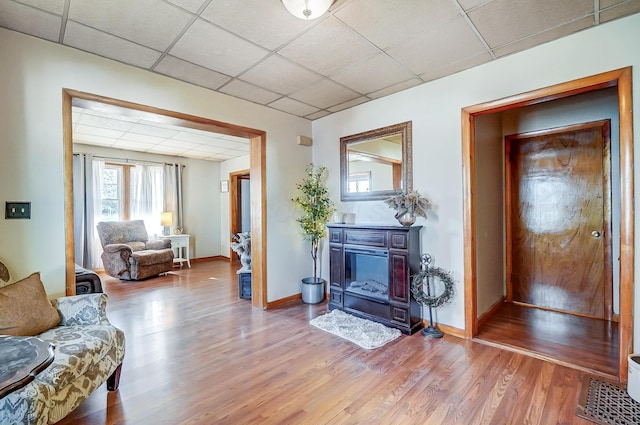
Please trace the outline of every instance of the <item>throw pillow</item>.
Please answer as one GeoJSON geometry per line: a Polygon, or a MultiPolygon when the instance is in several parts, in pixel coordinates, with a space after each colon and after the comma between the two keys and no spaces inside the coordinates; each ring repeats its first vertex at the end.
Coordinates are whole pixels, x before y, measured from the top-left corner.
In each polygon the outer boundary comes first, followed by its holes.
{"type": "Polygon", "coordinates": [[[48,299],[40,277],[40,273],[34,273],[26,278],[4,287],[0,288],[0,334],[16,336],[35,336],[59,324],[60,318],[58,311],[52,305],[48,299]]]}

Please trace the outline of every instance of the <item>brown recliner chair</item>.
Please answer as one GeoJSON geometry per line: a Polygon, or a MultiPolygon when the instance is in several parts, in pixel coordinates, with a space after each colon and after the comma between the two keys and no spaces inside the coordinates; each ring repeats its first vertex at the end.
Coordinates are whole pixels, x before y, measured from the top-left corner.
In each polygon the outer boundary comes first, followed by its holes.
{"type": "Polygon", "coordinates": [[[108,275],[124,280],[139,280],[172,270],[174,254],[171,248],[171,241],[167,239],[161,239],[149,240],[143,220],[101,222],[96,225],[103,249],[102,258],[105,271],[108,275]]]}

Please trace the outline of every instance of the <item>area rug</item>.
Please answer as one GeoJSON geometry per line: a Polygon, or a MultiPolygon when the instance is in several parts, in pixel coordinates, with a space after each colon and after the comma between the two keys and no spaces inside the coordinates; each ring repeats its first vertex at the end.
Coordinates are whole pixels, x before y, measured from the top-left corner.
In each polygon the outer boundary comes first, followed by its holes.
{"type": "Polygon", "coordinates": [[[330,313],[319,316],[311,320],[310,324],[320,329],[348,340],[366,349],[373,349],[378,348],[396,339],[401,335],[401,331],[397,329],[389,328],[379,323],[357,317],[339,310],[332,310],[330,313]]]}
{"type": "Polygon", "coordinates": [[[604,380],[588,375],[583,375],[581,385],[582,385],[576,409],[576,415],[597,424],[618,424],[622,425],[631,424],[640,424],[640,404],[631,398],[628,394],[625,387],[618,383],[604,380]]]}

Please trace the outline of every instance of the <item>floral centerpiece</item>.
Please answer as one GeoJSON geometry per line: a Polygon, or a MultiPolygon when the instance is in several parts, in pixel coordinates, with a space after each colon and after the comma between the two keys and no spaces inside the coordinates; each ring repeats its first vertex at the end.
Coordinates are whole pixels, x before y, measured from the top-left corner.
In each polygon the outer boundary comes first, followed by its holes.
{"type": "Polygon", "coordinates": [[[416,190],[411,190],[406,192],[400,192],[388,198],[384,201],[388,206],[396,211],[395,218],[404,226],[411,226],[415,221],[417,216],[427,218],[427,211],[431,205],[428,199],[423,196],[416,190]]]}

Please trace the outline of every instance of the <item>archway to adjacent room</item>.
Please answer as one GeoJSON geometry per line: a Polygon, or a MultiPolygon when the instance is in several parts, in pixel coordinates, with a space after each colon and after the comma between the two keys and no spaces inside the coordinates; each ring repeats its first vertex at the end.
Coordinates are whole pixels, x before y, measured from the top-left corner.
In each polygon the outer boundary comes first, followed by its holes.
{"type": "Polygon", "coordinates": [[[127,110],[153,114],[160,120],[165,123],[250,139],[250,150],[251,196],[250,200],[252,243],[252,306],[267,309],[266,252],[266,191],[265,187],[266,167],[265,147],[267,134],[263,131],[190,115],[88,93],[63,88],[63,132],[65,211],[66,292],[69,296],[75,294],[74,252],[73,177],[72,161],[73,153],[72,116],[72,106],[99,107],[118,111],[127,110]]]}
{"type": "Polygon", "coordinates": [[[488,265],[478,263],[479,247],[487,229],[479,229],[476,222],[481,202],[477,166],[480,162],[476,148],[477,138],[476,129],[477,121],[493,114],[567,98],[573,96],[607,89],[616,90],[619,121],[619,164],[612,165],[619,168],[620,179],[619,222],[619,302],[617,379],[624,382],[627,377],[627,357],[632,349],[633,320],[634,264],[633,148],[631,68],[624,68],[540,89],[506,98],[463,108],[462,117],[464,192],[464,218],[465,318],[465,337],[469,339],[476,337],[482,318],[477,316],[488,311],[478,311],[478,278],[479,270],[488,265]]]}

